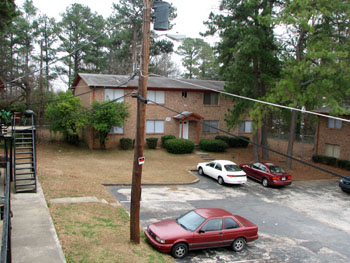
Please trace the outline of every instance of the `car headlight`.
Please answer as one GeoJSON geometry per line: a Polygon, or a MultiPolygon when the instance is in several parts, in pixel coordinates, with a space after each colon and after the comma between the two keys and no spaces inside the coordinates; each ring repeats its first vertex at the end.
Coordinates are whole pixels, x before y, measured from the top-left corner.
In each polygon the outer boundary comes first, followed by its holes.
{"type": "Polygon", "coordinates": [[[156,238],[156,240],[160,243],[165,244],[165,240],[160,239],[157,235],[156,238]]]}

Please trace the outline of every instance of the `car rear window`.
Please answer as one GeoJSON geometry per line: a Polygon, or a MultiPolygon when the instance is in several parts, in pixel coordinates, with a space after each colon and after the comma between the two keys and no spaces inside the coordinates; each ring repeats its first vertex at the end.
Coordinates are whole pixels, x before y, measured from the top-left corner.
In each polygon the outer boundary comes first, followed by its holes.
{"type": "Polygon", "coordinates": [[[278,166],[269,166],[270,171],[273,173],[284,173],[285,171],[283,169],[278,166]]]}
{"type": "Polygon", "coordinates": [[[228,164],[229,165],[224,165],[224,166],[226,170],[226,171],[230,172],[241,171],[241,169],[238,165],[228,164]]]}

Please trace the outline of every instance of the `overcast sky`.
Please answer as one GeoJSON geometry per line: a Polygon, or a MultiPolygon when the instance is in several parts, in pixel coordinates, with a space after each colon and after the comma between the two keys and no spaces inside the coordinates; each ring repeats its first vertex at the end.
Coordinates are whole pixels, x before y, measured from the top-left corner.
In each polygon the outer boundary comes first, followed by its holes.
{"type": "MultiPolygon", "coordinates": [[[[211,11],[218,11],[219,4],[221,0],[168,0],[167,2],[173,4],[177,9],[178,16],[174,22],[176,24],[173,30],[168,33],[173,33],[177,32],[188,37],[200,37],[199,33],[204,32],[207,28],[203,25],[203,21],[207,20],[211,11]]],[[[34,6],[39,9],[40,12],[49,16],[59,19],[59,15],[65,11],[67,7],[73,3],[78,3],[89,6],[92,11],[107,17],[111,14],[112,3],[118,0],[51,0],[33,0],[34,6]]],[[[22,6],[25,0],[14,0],[18,6],[22,6]]]]}
{"type": "MultiPolygon", "coordinates": [[[[206,31],[206,27],[202,22],[208,20],[210,12],[218,12],[221,0],[167,0],[167,2],[173,4],[177,9],[177,18],[172,22],[176,24],[171,31],[161,32],[159,34],[178,34],[193,38],[201,38],[200,33],[206,31]]],[[[112,2],[118,3],[118,0],[41,0],[33,0],[34,6],[38,9],[40,13],[45,14],[50,17],[53,17],[59,20],[61,14],[65,12],[67,7],[74,3],[79,3],[90,7],[91,11],[103,15],[105,18],[111,15],[112,11],[112,2]]],[[[181,64],[181,57],[175,53],[173,53],[172,58],[180,70],[185,71],[181,64]]],[[[54,85],[61,89],[65,89],[66,87],[61,80],[57,80],[54,85]]],[[[218,38],[208,37],[204,40],[212,45],[217,41],[218,38]]],[[[26,0],[14,0],[17,6],[21,7],[26,0]]],[[[176,50],[181,43],[173,41],[175,50],[176,50]]]]}

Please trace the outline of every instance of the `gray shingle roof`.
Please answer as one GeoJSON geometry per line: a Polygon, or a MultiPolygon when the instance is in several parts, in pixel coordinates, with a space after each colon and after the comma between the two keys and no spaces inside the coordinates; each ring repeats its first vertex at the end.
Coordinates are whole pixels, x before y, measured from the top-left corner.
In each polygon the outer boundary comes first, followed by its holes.
{"type": "MultiPolygon", "coordinates": [[[[177,79],[179,80],[165,78],[161,77],[148,77],[148,88],[171,89],[198,90],[203,90],[212,89],[214,90],[223,91],[225,82],[223,81],[204,80],[186,79],[177,79]]],[[[119,86],[124,83],[130,78],[126,75],[115,75],[95,74],[79,73],[76,79],[80,77],[82,79],[86,82],[88,86],[93,87],[115,87],[119,86]]],[[[138,87],[138,77],[136,77],[126,84],[120,87],[138,87]]]]}

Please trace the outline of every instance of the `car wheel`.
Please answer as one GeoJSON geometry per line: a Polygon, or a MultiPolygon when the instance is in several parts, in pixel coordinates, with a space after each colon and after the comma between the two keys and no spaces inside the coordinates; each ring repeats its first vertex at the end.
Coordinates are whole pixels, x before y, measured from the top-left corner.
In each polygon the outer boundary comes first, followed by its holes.
{"type": "Polygon", "coordinates": [[[179,244],[175,244],[172,248],[171,253],[174,258],[179,258],[179,259],[183,258],[187,255],[188,249],[187,245],[184,243],[177,243],[179,244]]]}
{"type": "Polygon", "coordinates": [[[198,172],[200,175],[204,175],[203,168],[201,167],[199,167],[198,172]]]}
{"type": "Polygon", "coordinates": [[[218,184],[223,185],[224,183],[224,182],[223,178],[219,176],[218,179],[218,184]]]}
{"type": "Polygon", "coordinates": [[[233,241],[232,245],[232,249],[236,252],[240,252],[241,251],[245,248],[246,244],[246,242],[244,238],[240,237],[233,241]]]}
{"type": "Polygon", "coordinates": [[[266,187],[268,186],[268,182],[266,178],[263,178],[262,183],[263,186],[266,187]]]}

